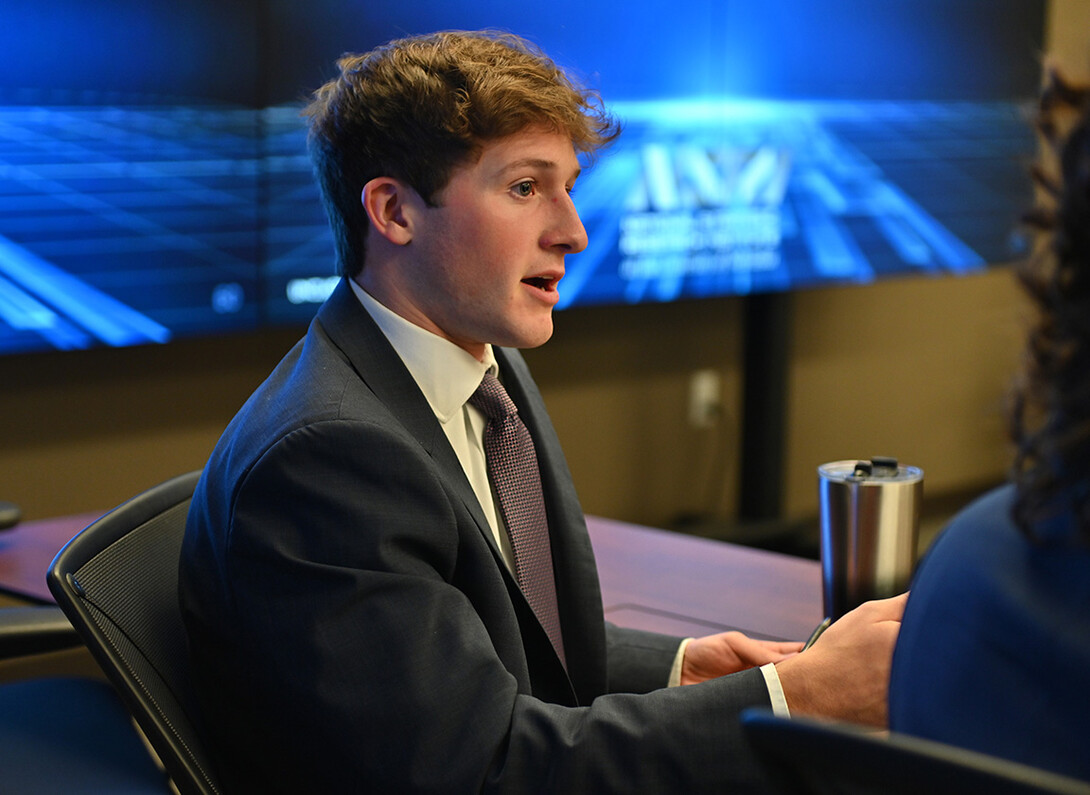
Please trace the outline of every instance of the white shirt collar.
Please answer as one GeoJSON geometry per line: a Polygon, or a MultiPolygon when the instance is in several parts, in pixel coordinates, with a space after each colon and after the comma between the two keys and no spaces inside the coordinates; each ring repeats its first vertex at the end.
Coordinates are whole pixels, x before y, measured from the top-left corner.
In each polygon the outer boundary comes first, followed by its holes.
{"type": "Polygon", "coordinates": [[[436,416],[444,424],[457,415],[479,385],[484,373],[491,371],[495,374],[498,370],[491,345],[486,346],[484,362],[479,361],[459,346],[408,321],[386,307],[368,293],[353,279],[348,279],[349,284],[359,300],[390,342],[420,388],[436,416]]]}

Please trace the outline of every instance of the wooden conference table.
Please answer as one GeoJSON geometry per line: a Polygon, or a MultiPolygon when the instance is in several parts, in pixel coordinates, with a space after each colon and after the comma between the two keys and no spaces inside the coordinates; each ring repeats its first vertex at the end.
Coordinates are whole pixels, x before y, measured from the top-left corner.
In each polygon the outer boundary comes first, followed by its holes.
{"type": "MultiPolygon", "coordinates": [[[[619,625],[683,635],[701,635],[736,628],[755,637],[804,640],[822,618],[820,566],[816,561],[589,516],[588,526],[597,559],[606,618],[619,625]]],[[[0,591],[31,602],[52,603],[44,575],[56,552],[77,532],[97,518],[97,514],[83,514],[52,519],[26,522],[0,533],[0,591]]]]}

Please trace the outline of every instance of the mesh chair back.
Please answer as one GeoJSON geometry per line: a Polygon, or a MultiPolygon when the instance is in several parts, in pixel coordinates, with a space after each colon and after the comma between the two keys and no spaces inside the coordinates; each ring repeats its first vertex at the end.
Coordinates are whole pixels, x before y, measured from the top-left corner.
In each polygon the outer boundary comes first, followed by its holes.
{"type": "Polygon", "coordinates": [[[51,592],[129,708],[181,794],[221,792],[200,739],[200,727],[190,675],[187,643],[178,602],[178,563],[188,509],[200,472],[193,472],[175,478],[146,491],[89,525],[59,552],[46,576],[51,592]]]}
{"type": "Polygon", "coordinates": [[[1090,795],[1090,783],[998,758],[923,739],[895,733],[883,735],[850,725],[774,717],[768,710],[747,710],[742,717],[743,730],[764,770],[779,787],[779,792],[803,795],[917,795],[921,793],[987,793],[991,795],[1090,795]]]}

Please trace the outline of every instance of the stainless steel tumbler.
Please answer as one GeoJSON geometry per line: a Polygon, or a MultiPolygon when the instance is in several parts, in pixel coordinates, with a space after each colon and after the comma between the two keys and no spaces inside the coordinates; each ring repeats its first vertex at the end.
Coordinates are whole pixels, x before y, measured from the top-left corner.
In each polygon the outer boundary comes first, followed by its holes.
{"type": "Polygon", "coordinates": [[[897,595],[907,589],[917,560],[919,513],[923,489],[923,472],[920,468],[899,465],[896,459],[875,457],[869,460],[836,461],[819,466],[820,547],[821,551],[824,611],[827,619],[834,620],[865,601],[897,595]]]}

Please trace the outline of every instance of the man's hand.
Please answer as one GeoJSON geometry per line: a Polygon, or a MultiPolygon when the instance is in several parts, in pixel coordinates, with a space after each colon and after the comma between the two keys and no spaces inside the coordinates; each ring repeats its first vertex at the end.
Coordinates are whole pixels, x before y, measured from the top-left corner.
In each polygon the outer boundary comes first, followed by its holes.
{"type": "Polygon", "coordinates": [[[831,718],[882,728],[888,725],[888,689],[893,651],[908,594],[867,602],[832,624],[808,650],[777,664],[777,671],[791,713],[831,718]]]}
{"type": "Polygon", "coordinates": [[[803,644],[794,642],[779,642],[752,639],[740,632],[730,631],[691,640],[686,648],[683,660],[680,683],[685,686],[768,663],[777,663],[800,651],[803,644]]]}

